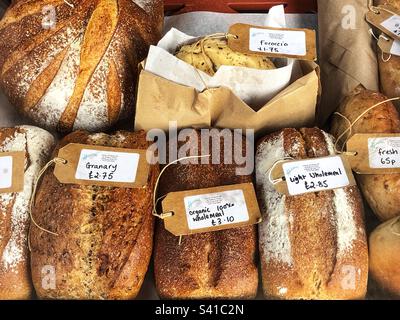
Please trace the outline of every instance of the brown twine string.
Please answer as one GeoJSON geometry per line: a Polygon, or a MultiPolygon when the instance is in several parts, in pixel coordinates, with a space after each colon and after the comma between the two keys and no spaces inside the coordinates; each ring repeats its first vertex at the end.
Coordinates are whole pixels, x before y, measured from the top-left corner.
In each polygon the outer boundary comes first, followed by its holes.
{"type": "Polygon", "coordinates": [[[64,4],[65,3],[72,8],[74,8],[74,5],[66,0],[64,0],[64,4]]]}
{"type": "MultiPolygon", "coordinates": [[[[380,34],[379,38],[376,36],[371,27],[369,30],[369,32],[377,42],[382,38],[386,41],[390,41],[390,40],[387,36],[382,33],[380,34]]],[[[389,53],[388,58],[385,58],[385,51],[384,53],[382,49],[381,51],[381,57],[382,61],[386,63],[386,62],[390,61],[392,55],[393,54],[389,53]]]]}
{"type": "Polygon", "coordinates": [[[386,11],[387,12],[393,15],[398,15],[398,13],[394,12],[391,10],[381,6],[376,6],[373,4],[373,0],[369,0],[368,6],[369,10],[375,13],[376,14],[380,14],[380,10],[386,11]]]}
{"type": "Polygon", "coordinates": [[[344,119],[349,123],[349,127],[341,134],[337,137],[334,147],[336,152],[339,154],[357,155],[357,152],[343,152],[344,148],[351,136],[353,127],[360,119],[372,110],[379,106],[388,102],[393,101],[400,100],[400,97],[394,97],[396,98],[391,98],[378,103],[370,107],[363,112],[352,122],[345,116],[339,112],[335,112],[334,115],[338,115],[344,119]],[[339,151],[337,148],[338,144],[340,141],[349,131],[349,134],[344,141],[341,150],[343,151],[339,151]]]}
{"type": "Polygon", "coordinates": [[[154,187],[153,194],[153,215],[163,220],[163,219],[174,216],[174,212],[170,211],[159,214],[157,211],[157,206],[160,200],[166,197],[166,195],[156,198],[157,194],[158,187],[161,177],[166,170],[167,169],[172,165],[177,163],[183,160],[193,159],[197,159],[206,157],[210,157],[212,155],[203,155],[199,156],[191,156],[183,157],[173,161],[168,164],[161,170],[159,175],[158,176],[154,187]]]}
{"type": "Polygon", "coordinates": [[[277,185],[276,184],[284,181],[283,177],[275,179],[272,179],[272,173],[276,166],[281,163],[284,162],[292,160],[296,160],[292,157],[285,157],[283,158],[278,160],[274,162],[274,164],[268,170],[268,178],[269,182],[273,185],[277,185]]]}
{"type": "Polygon", "coordinates": [[[35,203],[38,184],[41,178],[48,168],[54,164],[66,164],[67,160],[60,158],[56,157],[48,162],[40,171],[34,183],[32,194],[30,201],[29,208],[30,219],[33,224],[39,229],[43,231],[53,235],[58,236],[58,234],[51,231],[40,226],[35,220],[32,213],[35,203]]]}
{"type": "Polygon", "coordinates": [[[400,233],[395,231],[394,230],[394,226],[395,224],[400,222],[400,217],[399,217],[393,221],[390,226],[391,230],[392,233],[397,236],[400,236],[400,233]]]}

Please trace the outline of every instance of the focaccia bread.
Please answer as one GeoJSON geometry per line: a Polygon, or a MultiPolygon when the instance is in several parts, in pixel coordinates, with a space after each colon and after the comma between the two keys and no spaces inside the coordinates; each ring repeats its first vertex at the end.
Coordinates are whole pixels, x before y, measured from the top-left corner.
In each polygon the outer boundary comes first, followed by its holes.
{"type": "MultiPolygon", "coordinates": [[[[366,174],[364,175],[356,175],[357,180],[364,197],[375,214],[383,221],[385,221],[394,217],[400,215],[400,174],[387,174],[375,175],[366,174]]],[[[398,112],[392,102],[387,102],[369,111],[359,121],[355,123],[351,131],[352,134],[361,133],[400,133],[400,118],[398,112]]],[[[360,115],[368,109],[376,104],[387,100],[387,97],[379,93],[361,89],[357,89],[355,93],[346,98],[337,111],[346,117],[352,122],[360,115]]],[[[332,121],[331,133],[336,137],[340,136],[348,127],[349,123],[341,117],[335,116],[332,121]]],[[[346,141],[344,136],[338,145],[341,145],[346,141]]]]}
{"type": "MultiPolygon", "coordinates": [[[[164,228],[163,221],[158,221],[156,230],[154,258],[154,267],[156,287],[160,297],[167,299],[214,299],[218,298],[237,299],[254,298],[257,292],[258,282],[258,275],[256,259],[256,230],[254,226],[250,226],[219,231],[183,236],[181,245],[178,238],[164,228]]],[[[224,164],[224,140],[218,137],[218,130],[211,134],[220,146],[220,151],[214,145],[210,151],[211,155],[220,152],[221,159],[220,164],[175,164],[167,168],[160,181],[159,196],[172,192],[251,182],[251,175],[236,175],[237,164],[224,164]]],[[[201,140],[200,131],[192,130],[193,141],[199,141],[199,151],[208,142],[201,140]]],[[[245,143],[235,146],[245,154],[245,143]]]]}
{"type": "Polygon", "coordinates": [[[163,22],[163,2],[159,0],[41,0],[37,1],[14,1],[8,9],[0,23],[0,85],[12,104],[22,113],[41,126],[65,132],[80,129],[99,131],[112,127],[117,121],[133,115],[138,63],[146,57],[149,46],[157,42],[161,34],[163,22]]]}
{"type": "Polygon", "coordinates": [[[368,268],[368,256],[366,236],[364,226],[362,201],[356,186],[295,196],[287,196],[276,191],[268,177],[270,168],[279,160],[289,157],[300,159],[329,156],[335,154],[332,137],[317,128],[304,128],[299,130],[293,129],[285,129],[265,137],[258,144],[256,155],[256,174],[257,188],[260,206],[263,216],[263,221],[259,226],[259,245],[264,295],[268,298],[277,299],[363,299],[367,291],[368,268]]]}
{"type": "Polygon", "coordinates": [[[382,289],[397,298],[400,298],[400,274],[399,270],[400,262],[400,217],[396,217],[382,224],[375,229],[370,236],[369,242],[370,256],[370,270],[371,276],[382,289]]]}
{"type": "MultiPolygon", "coordinates": [[[[136,297],[140,289],[146,273],[152,252],[153,232],[152,198],[155,181],[158,175],[158,166],[151,165],[147,186],[140,188],[127,188],[92,186],[59,183],[51,169],[47,170],[38,189],[33,215],[38,225],[59,235],[50,234],[31,224],[31,263],[33,283],[39,298],[46,299],[128,299],[136,297]]],[[[75,143],[133,149],[148,149],[145,132],[134,133],[121,131],[109,136],[102,133],[92,134],[82,131],[77,131],[65,137],[54,151],[54,157],[60,148],[70,143],[75,143]]]]}
{"type": "MultiPolygon", "coordinates": [[[[382,93],[390,98],[400,97],[400,57],[398,56],[392,55],[388,61],[384,61],[382,58],[382,52],[378,47],[378,59],[379,65],[380,81],[381,89],[382,93]]],[[[376,1],[376,5],[385,4],[390,5],[396,9],[400,12],[400,1],[396,0],[380,0],[376,1]]],[[[395,102],[396,106],[400,106],[400,102],[395,102]]]]}
{"type": "Polygon", "coordinates": [[[0,193],[0,300],[9,299],[31,299],[33,290],[30,272],[27,236],[30,222],[29,213],[29,202],[32,195],[33,185],[37,177],[39,172],[46,163],[54,146],[54,139],[51,134],[39,128],[28,126],[21,126],[13,128],[0,128],[0,152],[11,152],[20,151],[25,152],[24,185],[23,191],[16,193],[0,193]]]}
{"type": "Polygon", "coordinates": [[[275,69],[275,66],[269,58],[255,54],[245,54],[231,50],[228,46],[226,39],[220,38],[208,38],[203,41],[199,41],[189,45],[185,45],[180,48],[176,54],[176,57],[184,61],[198,69],[212,76],[222,65],[231,66],[238,66],[259,69],[275,69]]]}

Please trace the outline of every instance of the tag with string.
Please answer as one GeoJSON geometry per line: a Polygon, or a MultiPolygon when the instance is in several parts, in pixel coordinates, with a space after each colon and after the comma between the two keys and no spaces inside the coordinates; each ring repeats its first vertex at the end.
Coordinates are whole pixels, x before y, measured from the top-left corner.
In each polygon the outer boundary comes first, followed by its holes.
{"type": "Polygon", "coordinates": [[[162,175],[168,167],[183,160],[205,157],[210,157],[208,156],[194,156],[184,157],[170,163],[161,170],[155,186],[153,202],[153,215],[164,220],[165,229],[181,239],[182,236],[200,233],[216,231],[247,226],[256,224],[262,221],[257,199],[253,184],[248,183],[220,186],[209,188],[188,190],[177,192],[171,192],[157,199],[156,198],[157,190],[160,179],[162,175]],[[157,213],[157,206],[160,200],[162,200],[162,213],[157,213]]]}
{"type": "Polygon", "coordinates": [[[289,158],[281,159],[275,162],[268,172],[268,176],[269,180],[274,186],[277,191],[286,195],[295,196],[308,193],[332,190],[355,185],[356,183],[350,166],[346,159],[343,155],[336,155],[332,156],[296,160],[289,158]]]}
{"type": "Polygon", "coordinates": [[[228,33],[233,36],[228,38],[228,46],[235,51],[247,54],[257,54],[269,57],[282,58],[293,58],[303,60],[317,61],[316,39],[316,35],[315,31],[310,29],[288,28],[279,28],[255,26],[246,24],[233,24],[229,29],[228,33]]]}
{"type": "Polygon", "coordinates": [[[400,40],[400,13],[393,7],[389,5],[383,5],[375,6],[369,5],[370,11],[367,12],[366,17],[367,22],[374,26],[387,35],[396,40],[400,40]]]}
{"type": "Polygon", "coordinates": [[[389,55],[389,57],[383,60],[390,60],[390,55],[393,55],[400,56],[400,41],[396,41],[388,37],[384,36],[380,36],[378,40],[378,46],[381,50],[383,52],[389,55]]]}
{"type": "Polygon", "coordinates": [[[0,193],[8,193],[19,192],[23,190],[24,184],[24,176],[25,156],[25,152],[0,152],[0,193]]]}

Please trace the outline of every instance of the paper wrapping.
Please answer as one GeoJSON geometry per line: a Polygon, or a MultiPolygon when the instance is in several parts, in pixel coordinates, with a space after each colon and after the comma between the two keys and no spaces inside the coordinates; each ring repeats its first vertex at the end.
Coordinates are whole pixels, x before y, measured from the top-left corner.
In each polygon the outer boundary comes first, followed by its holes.
{"type": "Polygon", "coordinates": [[[357,86],[361,85],[366,88],[372,90],[377,91],[379,88],[378,65],[377,65],[375,41],[369,33],[370,27],[365,19],[365,15],[368,10],[368,0],[318,0],[318,6],[320,57],[321,79],[323,90],[321,100],[321,107],[317,115],[318,123],[322,125],[337,108],[346,96],[350,94],[357,86]],[[351,28],[351,24],[348,19],[355,19],[354,24],[355,28],[351,28]]]}

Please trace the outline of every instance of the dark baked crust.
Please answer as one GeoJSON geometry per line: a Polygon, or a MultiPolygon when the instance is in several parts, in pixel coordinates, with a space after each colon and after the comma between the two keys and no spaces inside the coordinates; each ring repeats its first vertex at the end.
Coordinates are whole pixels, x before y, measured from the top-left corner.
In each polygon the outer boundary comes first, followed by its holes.
{"type": "MultiPolygon", "coordinates": [[[[228,298],[254,298],[257,292],[258,278],[256,259],[256,231],[254,226],[226,230],[192,235],[183,237],[181,245],[178,245],[179,238],[166,231],[161,221],[158,221],[156,230],[154,260],[155,279],[157,291],[161,298],[173,299],[228,298]]],[[[251,176],[238,176],[235,172],[238,164],[225,164],[220,164],[205,165],[199,164],[177,164],[170,167],[166,170],[160,182],[159,194],[164,195],[170,192],[242,183],[252,181],[251,176]]],[[[192,134],[198,139],[200,146],[204,143],[201,139],[198,131],[193,130],[192,134]]],[[[223,160],[224,151],[223,140],[221,139],[220,155],[223,160]]],[[[237,146],[245,154],[245,144],[237,146]]]]}
{"type": "MultiPolygon", "coordinates": [[[[359,175],[356,176],[363,194],[374,213],[383,221],[385,221],[393,217],[400,215],[400,209],[399,205],[400,199],[399,184],[400,178],[400,174],[359,175]]],[[[361,133],[400,133],[400,119],[399,114],[392,102],[387,102],[374,109],[369,112],[355,124],[352,130],[352,134],[361,133]]],[[[353,122],[358,116],[369,108],[378,103],[385,101],[387,97],[379,93],[360,89],[345,100],[338,110],[342,114],[353,122]]],[[[336,138],[348,128],[348,122],[339,117],[335,117],[332,122],[331,132],[336,138]]]]}
{"type": "MultiPolygon", "coordinates": [[[[153,225],[152,206],[152,197],[155,180],[158,174],[158,167],[151,166],[148,183],[145,187],[132,189],[68,184],[61,184],[54,176],[51,169],[47,171],[38,190],[35,208],[33,214],[39,225],[59,234],[55,236],[42,231],[31,225],[31,242],[32,250],[31,257],[32,277],[39,298],[76,299],[126,299],[136,297],[146,273],[152,250],[153,225]],[[56,288],[52,290],[43,289],[41,269],[47,265],[55,267],[56,275],[56,288]]],[[[145,149],[149,146],[144,132],[134,133],[120,131],[112,135],[98,134],[90,135],[86,132],[77,131],[64,138],[55,150],[54,157],[59,149],[69,143],[78,143],[136,149],[145,149]]]]}
{"type": "Polygon", "coordinates": [[[266,137],[259,142],[256,155],[257,189],[264,220],[259,227],[259,240],[264,294],[267,298],[278,299],[356,299],[363,298],[366,292],[368,273],[368,256],[366,238],[364,227],[362,202],[357,187],[347,187],[342,189],[347,199],[342,200],[349,202],[353,222],[352,226],[355,238],[346,250],[340,249],[339,237],[347,232],[341,229],[339,220],[344,209],[335,208],[335,191],[326,191],[306,194],[298,196],[285,196],[280,194],[267,184],[266,175],[268,174],[265,165],[280,160],[274,158],[276,154],[297,159],[320,157],[331,155],[333,150],[327,143],[328,137],[318,128],[304,128],[299,130],[293,129],[285,129],[266,137]],[[342,287],[346,274],[346,266],[352,267],[356,274],[355,284],[354,288],[348,289],[342,287]],[[274,222],[281,223],[278,221],[286,221],[277,227],[273,226],[274,222]],[[270,153],[266,155],[265,147],[269,148],[270,153]]]}

